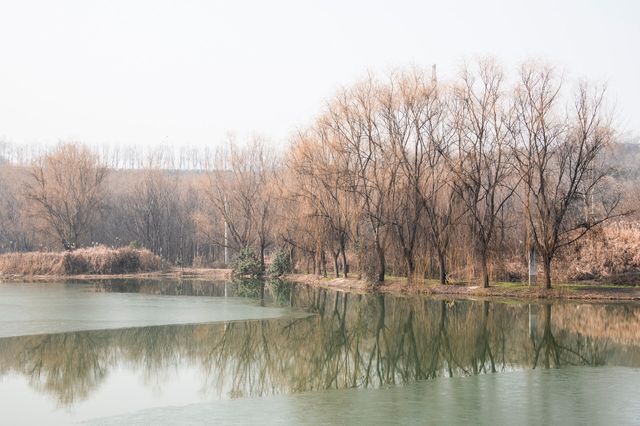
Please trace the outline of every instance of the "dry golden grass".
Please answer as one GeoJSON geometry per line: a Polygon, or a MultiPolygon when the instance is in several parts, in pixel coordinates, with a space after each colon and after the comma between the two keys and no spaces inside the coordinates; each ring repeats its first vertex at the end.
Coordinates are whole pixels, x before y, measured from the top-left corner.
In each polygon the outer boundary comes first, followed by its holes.
{"type": "MultiPolygon", "coordinates": [[[[625,222],[611,223],[597,229],[574,245],[559,253],[552,266],[552,279],[556,282],[594,281],[615,284],[625,284],[636,285],[640,284],[640,221],[627,221],[625,222]]],[[[492,279],[500,281],[523,281],[527,279],[527,266],[525,258],[508,258],[492,264],[492,279]]],[[[538,267],[539,277],[543,273],[541,263],[538,267]]]]}
{"type": "Polygon", "coordinates": [[[68,275],[91,274],[121,274],[152,271],[161,269],[161,259],[148,250],[144,249],[137,249],[126,247],[114,249],[103,246],[80,249],[70,252],[40,252],[12,253],[0,255],[0,274],[11,275],[68,275]]]}
{"type": "Polygon", "coordinates": [[[622,222],[609,224],[578,243],[575,247],[565,254],[558,264],[564,267],[560,269],[566,271],[566,279],[570,281],[589,279],[601,280],[613,283],[636,283],[640,281],[640,222],[622,222]]]}

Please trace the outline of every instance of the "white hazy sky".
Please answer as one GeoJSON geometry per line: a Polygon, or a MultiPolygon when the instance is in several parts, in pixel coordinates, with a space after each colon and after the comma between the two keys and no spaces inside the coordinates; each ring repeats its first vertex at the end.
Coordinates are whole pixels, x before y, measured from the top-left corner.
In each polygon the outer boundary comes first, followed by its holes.
{"type": "Polygon", "coordinates": [[[241,139],[253,134],[262,134],[281,146],[295,128],[307,124],[336,90],[370,72],[385,72],[404,65],[438,66],[439,78],[454,74],[463,62],[482,55],[493,55],[510,70],[526,58],[539,58],[556,64],[569,78],[587,78],[608,83],[610,101],[615,104],[618,126],[637,135],[640,129],[640,0],[573,0],[359,1],[335,0],[315,1],[293,0],[264,1],[72,0],[0,0],[0,140],[16,143],[47,143],[71,139],[94,144],[182,144],[198,146],[220,144],[231,131],[241,139]]]}

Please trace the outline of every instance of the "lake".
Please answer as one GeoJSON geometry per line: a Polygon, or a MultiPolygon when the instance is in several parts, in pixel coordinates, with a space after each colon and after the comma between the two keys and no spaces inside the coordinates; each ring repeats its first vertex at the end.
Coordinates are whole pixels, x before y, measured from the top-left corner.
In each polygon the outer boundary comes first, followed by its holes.
{"type": "Polygon", "coordinates": [[[419,297],[350,294],[283,282],[117,281],[0,284],[0,417],[5,424],[200,424],[392,424],[640,424],[640,304],[448,300],[419,297]]]}

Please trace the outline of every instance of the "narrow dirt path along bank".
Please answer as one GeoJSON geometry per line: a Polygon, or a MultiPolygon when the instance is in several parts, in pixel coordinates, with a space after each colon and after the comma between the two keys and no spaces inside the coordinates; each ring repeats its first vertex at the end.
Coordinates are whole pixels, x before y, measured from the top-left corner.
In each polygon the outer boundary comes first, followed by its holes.
{"type": "MultiPolygon", "coordinates": [[[[640,286],[618,286],[588,283],[558,284],[550,290],[546,290],[519,283],[496,283],[487,289],[474,285],[441,285],[436,282],[418,282],[410,284],[404,279],[390,279],[374,290],[386,293],[397,294],[428,295],[454,297],[489,297],[512,298],[547,299],[599,300],[604,301],[640,301],[640,286]]],[[[315,286],[359,293],[363,293],[372,291],[366,282],[355,278],[327,278],[310,275],[290,274],[287,279],[294,282],[315,286]]]]}

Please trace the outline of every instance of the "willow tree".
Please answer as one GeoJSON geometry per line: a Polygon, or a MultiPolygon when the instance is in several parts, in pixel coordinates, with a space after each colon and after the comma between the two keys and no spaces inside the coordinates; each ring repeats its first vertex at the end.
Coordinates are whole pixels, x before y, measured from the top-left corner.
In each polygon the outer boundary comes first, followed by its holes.
{"type": "Polygon", "coordinates": [[[606,149],[613,141],[614,133],[609,120],[603,110],[604,90],[580,84],[568,112],[563,110],[561,93],[562,83],[555,76],[552,69],[528,64],[522,68],[520,74],[520,83],[516,90],[516,101],[519,126],[515,130],[515,163],[522,177],[526,195],[525,206],[532,240],[542,259],[545,289],[551,288],[552,262],[559,250],[575,242],[597,226],[617,215],[617,208],[620,202],[620,194],[615,191],[605,191],[609,169],[603,166],[602,159],[606,149]]]}
{"type": "Polygon", "coordinates": [[[378,283],[384,282],[386,271],[386,259],[387,239],[389,235],[388,210],[395,189],[399,171],[398,164],[394,159],[381,122],[381,94],[383,87],[374,78],[370,78],[343,92],[333,100],[326,117],[326,123],[337,139],[348,171],[344,181],[346,186],[359,201],[361,206],[361,223],[367,231],[367,238],[373,247],[377,263],[374,280],[378,283]]]}
{"type": "Polygon", "coordinates": [[[448,279],[448,265],[447,258],[454,229],[464,213],[460,200],[456,193],[454,175],[447,161],[453,153],[455,133],[452,129],[451,115],[449,109],[450,93],[434,84],[432,98],[425,120],[422,122],[419,142],[424,164],[424,171],[420,180],[419,191],[421,201],[424,206],[424,214],[423,219],[426,232],[426,237],[437,257],[439,272],[439,283],[445,285],[448,279]]]}
{"type": "Polygon", "coordinates": [[[450,161],[450,166],[455,178],[454,182],[457,193],[470,217],[473,243],[475,247],[476,258],[480,268],[480,282],[484,288],[489,287],[489,261],[490,251],[495,235],[499,216],[508,201],[513,195],[516,188],[511,179],[512,169],[510,162],[510,127],[511,113],[509,109],[508,98],[504,92],[504,78],[502,70],[492,61],[480,61],[476,70],[464,69],[459,83],[454,90],[453,115],[456,148],[450,161]]]}
{"type": "Polygon", "coordinates": [[[108,170],[100,164],[97,156],[88,147],[77,144],[64,144],[57,147],[53,152],[40,158],[29,172],[29,178],[25,184],[25,197],[33,203],[33,214],[46,223],[46,230],[56,235],[65,249],[74,249],[84,242],[90,227],[96,223],[99,214],[104,205],[105,191],[105,180],[108,170]]]}
{"type": "Polygon", "coordinates": [[[380,125],[386,141],[388,161],[385,166],[392,190],[387,193],[388,199],[386,211],[387,223],[392,232],[405,264],[407,278],[412,282],[416,269],[416,254],[421,238],[420,220],[423,215],[424,206],[421,188],[424,177],[429,171],[427,167],[427,158],[422,142],[426,125],[433,114],[432,107],[435,91],[431,83],[425,80],[425,74],[415,69],[410,71],[393,75],[389,81],[380,91],[380,125]]]}
{"type": "Polygon", "coordinates": [[[292,188],[290,196],[294,196],[301,205],[306,201],[312,206],[311,215],[305,219],[305,227],[310,227],[313,222],[316,231],[325,230],[325,233],[317,232],[323,247],[327,245],[332,255],[335,275],[339,277],[340,268],[339,256],[342,260],[342,271],[345,278],[348,274],[348,266],[346,252],[348,240],[350,240],[358,206],[353,193],[349,191],[349,170],[344,168],[346,161],[341,147],[328,126],[321,120],[307,132],[300,132],[289,152],[287,164],[294,176],[290,184],[292,188]]]}

